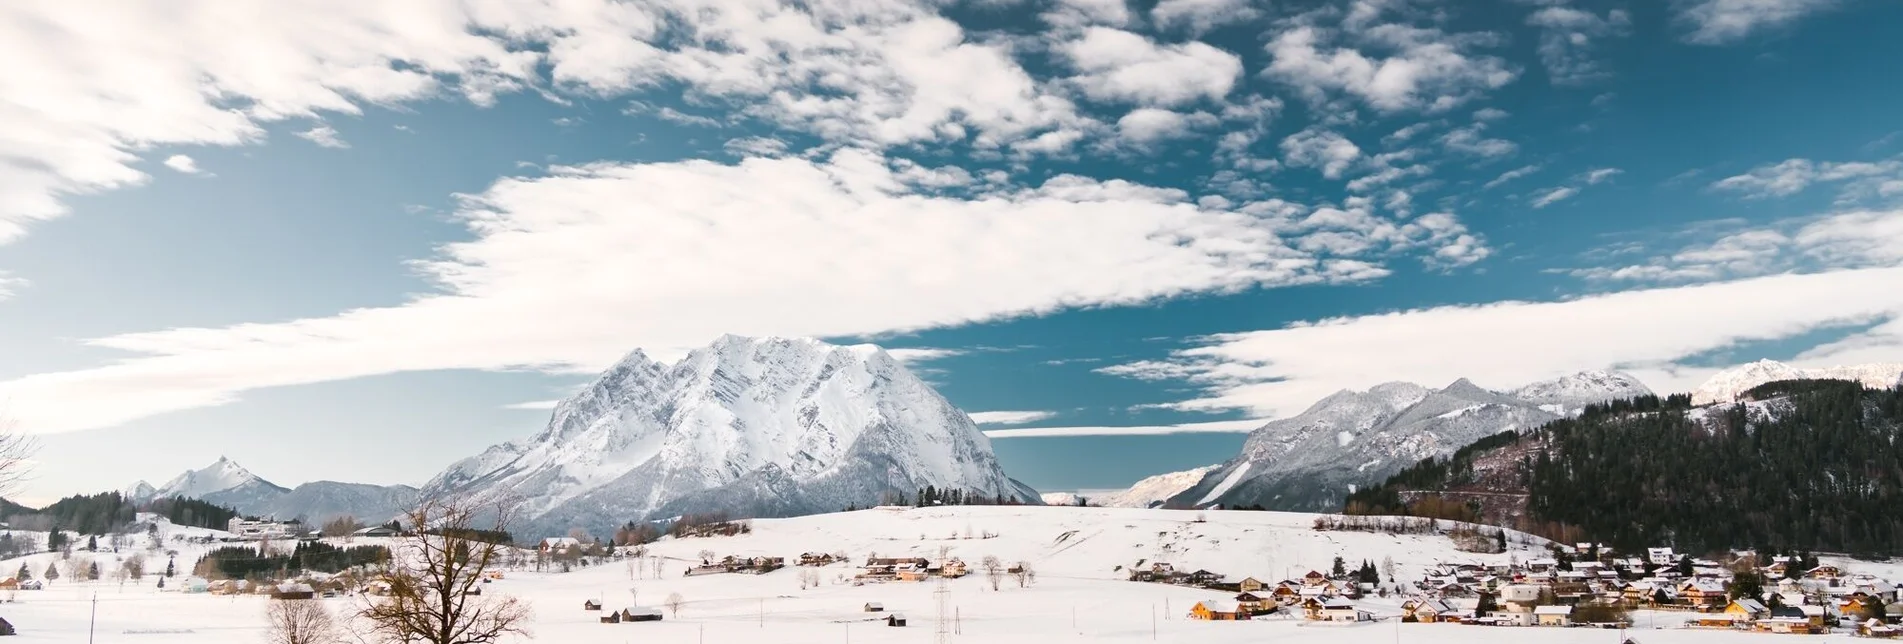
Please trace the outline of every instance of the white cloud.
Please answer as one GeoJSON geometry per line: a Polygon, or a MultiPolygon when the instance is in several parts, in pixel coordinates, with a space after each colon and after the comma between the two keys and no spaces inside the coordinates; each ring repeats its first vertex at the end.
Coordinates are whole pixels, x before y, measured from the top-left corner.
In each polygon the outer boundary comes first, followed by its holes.
{"type": "Polygon", "coordinates": [[[1605,282],[1677,283],[1730,279],[1801,270],[1877,267],[1903,264],[1903,210],[1853,211],[1822,216],[1790,219],[1753,227],[1740,221],[1696,226],[1699,233],[1717,232],[1716,239],[1690,244],[1667,255],[1655,256],[1636,264],[1564,271],[1578,277],[1605,282]]]}
{"type": "Polygon", "coordinates": [[[783,140],[772,137],[759,137],[755,136],[729,140],[723,144],[723,149],[737,156],[780,156],[788,153],[789,145],[783,140]]]}
{"type": "Polygon", "coordinates": [[[992,439],[1092,436],[1121,436],[1164,435],[1188,433],[1247,433],[1262,426],[1267,420],[1250,420],[1216,421],[1167,425],[1135,426],[1088,426],[984,430],[985,435],[992,439]]]}
{"type": "Polygon", "coordinates": [[[203,171],[198,168],[194,159],[186,155],[180,154],[168,156],[163,162],[163,165],[175,171],[185,174],[198,174],[203,171]]]}
{"type": "Polygon", "coordinates": [[[539,401],[530,401],[510,404],[502,406],[503,409],[514,410],[553,410],[560,402],[560,400],[541,400],[539,401]]]}
{"type": "Polygon", "coordinates": [[[1200,346],[1178,352],[1164,367],[1146,370],[1203,386],[1204,395],[1172,406],[1181,410],[1241,410],[1263,417],[1291,414],[1340,389],[1363,389],[1385,381],[1404,380],[1437,387],[1466,376],[1487,387],[1507,388],[1584,369],[1624,368],[1661,393],[1687,391],[1716,370],[1681,362],[1749,342],[1792,338],[1820,329],[1869,324],[1846,339],[1806,349],[1794,361],[1803,366],[1903,360],[1903,288],[1903,267],[1775,276],[1683,287],[1631,291],[1549,302],[1511,301],[1319,320],[1285,328],[1214,336],[1200,346]]]}
{"type": "Polygon", "coordinates": [[[1622,37],[1628,33],[1631,22],[1629,15],[1625,11],[1617,9],[1609,10],[1604,18],[1591,12],[1564,6],[1549,6],[1535,12],[1527,19],[1527,24],[1541,29],[1539,52],[1542,62],[1553,84],[1575,85],[1601,79],[1609,75],[1593,57],[1594,40],[1609,37],[1622,37]]]}
{"type": "Polygon", "coordinates": [[[1273,36],[1266,48],[1272,59],[1262,75],[1292,85],[1313,102],[1323,102],[1338,92],[1357,98],[1383,112],[1451,109],[1512,81],[1518,72],[1499,57],[1474,53],[1477,48],[1494,44],[1499,39],[1489,34],[1449,34],[1435,28],[1393,23],[1374,24],[1384,3],[1361,3],[1342,22],[1342,30],[1331,29],[1301,22],[1273,36]]]}
{"type": "Polygon", "coordinates": [[[1677,18],[1692,29],[1685,37],[1688,42],[1711,45],[1728,44],[1742,39],[1754,32],[1785,26],[1809,14],[1832,8],[1840,4],[1837,0],[1676,0],[1677,18]]]}
{"type": "MultiPolygon", "coordinates": [[[[389,3],[289,0],[263,5],[191,2],[128,5],[110,0],[0,3],[0,57],[27,71],[0,76],[0,137],[0,149],[21,162],[0,164],[0,244],[21,236],[29,224],[65,214],[62,197],[136,185],[149,178],[134,167],[140,151],[163,145],[244,145],[262,142],[267,123],[434,98],[453,91],[478,104],[491,104],[497,95],[533,86],[549,95],[616,96],[677,82],[689,96],[733,104],[740,115],[840,142],[879,146],[957,139],[993,149],[1080,126],[1073,104],[1034,80],[1016,61],[1008,42],[975,42],[927,1],[715,4],[700,0],[520,2],[412,0],[396,11],[389,3]]],[[[321,126],[301,134],[321,144],[333,140],[321,126]]]]}
{"type": "Polygon", "coordinates": [[[1327,179],[1337,179],[1361,157],[1361,149],[1341,134],[1328,130],[1311,127],[1286,137],[1281,144],[1285,163],[1292,167],[1311,167],[1319,169],[1327,179]]]}
{"type": "Polygon", "coordinates": [[[1199,34],[1224,25],[1252,20],[1260,16],[1260,12],[1252,6],[1250,0],[1162,0],[1151,10],[1151,15],[1157,26],[1164,29],[1183,27],[1192,33],[1199,34]]]}
{"type": "Polygon", "coordinates": [[[1477,110],[1472,115],[1474,120],[1478,122],[1489,122],[1504,119],[1510,116],[1510,113],[1504,110],[1489,107],[1477,110]]]}
{"type": "Polygon", "coordinates": [[[1623,173],[1623,170],[1616,168],[1596,168],[1588,171],[1579,175],[1576,179],[1588,185],[1596,185],[1606,181],[1623,173]]]}
{"type": "Polygon", "coordinates": [[[921,348],[901,348],[887,349],[887,353],[896,360],[902,363],[911,364],[961,355],[965,354],[963,350],[944,348],[919,347],[921,348]]]}
{"type": "Polygon", "coordinates": [[[1538,172],[1542,167],[1538,165],[1528,165],[1504,172],[1494,179],[1484,184],[1483,189],[1491,189],[1512,181],[1538,172]]]}
{"type": "Polygon", "coordinates": [[[348,143],[342,140],[335,129],[327,125],[318,125],[308,130],[295,133],[297,137],[305,139],[321,147],[339,149],[350,147],[348,143]]]}
{"type": "Polygon", "coordinates": [[[0,396],[28,432],[104,427],[171,411],[224,404],[253,389],[420,370],[525,368],[564,373],[596,372],[635,346],[669,359],[722,333],[831,337],[870,335],[1245,288],[1369,280],[1385,274],[1384,260],[1409,254],[1429,262],[1464,261],[1486,247],[1451,216],[1425,216],[1399,223],[1361,211],[1250,201],[1230,210],[1203,209],[1183,191],[1064,175],[1032,188],[1003,188],[970,201],[912,183],[925,179],[874,152],[846,148],[826,159],[754,158],[730,165],[706,161],[552,167],[545,175],[506,179],[463,199],[454,216],[469,229],[470,239],[441,246],[436,256],[413,265],[438,288],[399,305],[348,310],[332,316],[214,328],[181,328],[93,339],[90,346],[130,352],[127,358],[98,368],[34,375],[0,383],[0,396]]]}
{"type": "Polygon", "coordinates": [[[1096,25],[1105,25],[1115,27],[1122,27],[1130,24],[1132,16],[1125,0],[1055,0],[1052,7],[1041,16],[1046,23],[1056,28],[1074,30],[1096,25]]]}
{"type": "Polygon", "coordinates": [[[1887,200],[1903,196],[1903,161],[1892,159],[1873,162],[1823,162],[1794,158],[1776,164],[1761,166],[1745,174],[1725,178],[1711,184],[1711,189],[1739,193],[1746,197],[1755,199],[1790,196],[1817,184],[1834,183],[1843,185],[1838,198],[1839,203],[1852,203],[1870,200],[1887,200]]]}
{"type": "Polygon", "coordinates": [[[1443,146],[1450,151],[1485,158],[1494,158],[1512,155],[1517,151],[1517,144],[1503,139],[1486,138],[1484,134],[1486,127],[1485,123],[1475,123],[1468,126],[1451,130],[1440,139],[1443,146]]]}
{"type": "Polygon", "coordinates": [[[1117,127],[1122,137],[1138,144],[1149,144],[1167,140],[1188,137],[1196,128],[1213,126],[1218,122],[1212,115],[1200,112],[1187,114],[1156,108],[1140,108],[1130,112],[1118,120],[1117,127]]]}
{"type": "Polygon", "coordinates": [[[981,425],[1021,425],[1048,419],[1058,415],[1053,411],[989,411],[987,412],[976,412],[968,414],[974,423],[981,425]]]}
{"type": "Polygon", "coordinates": [[[1063,44],[1059,50],[1080,74],[1071,79],[1078,91],[1092,100],[1158,106],[1177,106],[1201,100],[1219,101],[1229,94],[1242,72],[1242,61],[1234,54],[1200,42],[1160,45],[1140,35],[1116,29],[1094,27],[1085,31],[1080,39],[1063,44]]]}
{"type": "Polygon", "coordinates": [[[1573,187],[1566,187],[1562,186],[1544,190],[1534,193],[1530,202],[1531,206],[1536,209],[1541,209],[1574,196],[1578,193],[1578,189],[1573,187]]]}
{"type": "Polygon", "coordinates": [[[18,288],[27,285],[26,280],[13,277],[4,271],[0,271],[0,300],[4,300],[12,297],[18,288]]]}

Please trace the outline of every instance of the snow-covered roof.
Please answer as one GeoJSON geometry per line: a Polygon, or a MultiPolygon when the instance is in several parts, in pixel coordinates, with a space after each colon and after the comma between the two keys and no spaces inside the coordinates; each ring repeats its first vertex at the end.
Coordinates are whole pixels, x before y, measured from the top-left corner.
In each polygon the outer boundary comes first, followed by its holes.
{"type": "Polygon", "coordinates": [[[1203,608],[1211,612],[1224,613],[1234,613],[1240,610],[1238,605],[1234,602],[1223,600],[1205,600],[1199,603],[1203,608]]]}
{"type": "Polygon", "coordinates": [[[629,615],[647,615],[658,616],[662,614],[660,608],[636,606],[622,609],[622,613],[629,615]]]}
{"type": "Polygon", "coordinates": [[[1737,605],[1742,609],[1753,614],[1759,614],[1769,611],[1761,602],[1754,599],[1745,598],[1734,600],[1733,603],[1737,605]]]}
{"type": "Polygon", "coordinates": [[[1344,598],[1337,597],[1328,599],[1322,606],[1327,609],[1350,609],[1354,608],[1354,603],[1344,598]]]}
{"type": "Polygon", "coordinates": [[[1534,614],[1539,615],[1570,615],[1572,611],[1571,607],[1554,605],[1544,605],[1534,607],[1534,614]]]}

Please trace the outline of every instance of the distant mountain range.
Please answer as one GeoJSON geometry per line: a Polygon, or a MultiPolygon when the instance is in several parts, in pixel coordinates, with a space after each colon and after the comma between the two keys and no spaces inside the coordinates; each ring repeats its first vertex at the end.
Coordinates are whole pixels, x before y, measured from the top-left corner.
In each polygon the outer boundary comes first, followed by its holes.
{"type": "Polygon", "coordinates": [[[123,495],[137,501],[177,496],[193,498],[234,509],[242,514],[283,519],[299,518],[316,523],[347,514],[365,522],[381,522],[399,516],[413,504],[417,497],[417,488],[402,485],[384,486],[326,481],[309,482],[291,489],[276,485],[254,474],[228,458],[221,458],[205,468],[187,471],[157,489],[142,480],[124,490],[123,495]]]}
{"type": "Polygon", "coordinates": [[[1272,421],[1252,432],[1237,456],[1204,474],[1201,479],[1165,502],[1170,507],[1251,506],[1293,511],[1334,511],[1348,491],[1377,482],[1429,456],[1443,456],[1476,440],[1501,432],[1525,430],[1574,413],[1587,404],[1652,393],[1628,374],[1592,370],[1504,392],[1487,391],[1464,378],[1437,390],[1405,381],[1382,384],[1365,391],[1344,390],[1323,399],[1296,416],[1272,421]]]}
{"type": "Polygon", "coordinates": [[[712,512],[759,517],[800,515],[874,504],[890,492],[911,493],[927,486],[1029,504],[1040,503],[1038,492],[1005,476],[985,436],[968,417],[883,350],[873,345],[838,346],[811,339],[753,338],[728,335],[670,365],[654,361],[638,350],[628,355],[583,390],[557,404],[546,429],[524,440],[502,444],[455,464],[424,486],[423,494],[512,504],[523,522],[519,534],[562,534],[574,526],[602,532],[628,521],[712,512]]]}
{"type": "Polygon", "coordinates": [[[1880,389],[1903,385],[1903,363],[1884,363],[1816,368],[1799,368],[1771,360],[1760,360],[1725,370],[1711,377],[1691,393],[1691,404],[1700,405],[1736,401],[1739,395],[1761,385],[1776,381],[1832,379],[1856,382],[1865,387],[1880,389]]]}

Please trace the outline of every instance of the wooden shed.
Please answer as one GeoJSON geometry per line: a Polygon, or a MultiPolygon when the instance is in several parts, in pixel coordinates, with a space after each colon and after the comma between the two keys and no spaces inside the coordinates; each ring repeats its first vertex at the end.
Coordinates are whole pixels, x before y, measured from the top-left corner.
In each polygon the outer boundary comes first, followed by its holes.
{"type": "Polygon", "coordinates": [[[883,612],[884,608],[882,604],[878,602],[866,602],[863,607],[863,612],[883,612]]]}
{"type": "Polygon", "coordinates": [[[906,618],[903,614],[893,613],[887,616],[885,620],[888,627],[903,627],[907,626],[906,618]]]}
{"type": "Polygon", "coordinates": [[[601,610],[602,606],[599,601],[591,600],[586,600],[584,603],[584,610],[591,611],[596,611],[601,610]]]}

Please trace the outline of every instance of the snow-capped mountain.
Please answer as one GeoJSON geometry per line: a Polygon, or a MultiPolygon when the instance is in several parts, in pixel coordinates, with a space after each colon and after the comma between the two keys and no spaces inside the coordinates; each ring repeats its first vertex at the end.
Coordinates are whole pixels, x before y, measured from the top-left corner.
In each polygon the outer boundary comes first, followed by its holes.
{"type": "Polygon", "coordinates": [[[1888,388],[1903,385],[1903,363],[1877,363],[1861,365],[1814,368],[1799,368],[1771,360],[1761,360],[1721,371],[1712,376],[1692,392],[1692,404],[1699,405],[1735,401],[1739,395],[1760,385],[1781,380],[1832,379],[1854,381],[1870,388],[1888,388]]]}
{"type": "Polygon", "coordinates": [[[1079,494],[1074,492],[1048,492],[1040,494],[1040,498],[1043,504],[1055,506],[1073,506],[1078,505],[1079,494]]]}
{"type": "Polygon", "coordinates": [[[1213,465],[1185,471],[1161,474],[1145,478],[1122,491],[1089,497],[1090,505],[1105,507],[1140,508],[1155,507],[1195,485],[1219,466],[1213,465]]]}
{"type": "Polygon", "coordinates": [[[1589,404],[1653,394],[1652,390],[1632,376],[1619,372],[1591,370],[1526,385],[1509,393],[1512,397],[1542,405],[1546,410],[1563,415],[1575,415],[1589,404]]]}
{"type": "Polygon", "coordinates": [[[228,458],[221,456],[216,462],[202,469],[187,471],[159,488],[155,497],[179,496],[198,499],[236,509],[245,513],[254,513],[257,509],[266,507],[289,491],[257,476],[228,458]]]}
{"type": "Polygon", "coordinates": [[[1511,394],[1495,393],[1462,379],[1438,390],[1403,381],[1378,385],[1364,392],[1345,390],[1327,397],[1296,416],[1273,421],[1252,432],[1237,457],[1204,474],[1198,482],[1168,500],[1170,506],[1190,507],[1259,505],[1270,509],[1308,511],[1338,510],[1341,497],[1356,487],[1377,483],[1426,457],[1445,455],[1480,438],[1505,431],[1525,430],[1572,413],[1586,404],[1650,393],[1643,385],[1624,373],[1586,372],[1520,387],[1511,394]]]}
{"type": "Polygon", "coordinates": [[[122,497],[135,502],[141,502],[156,498],[158,494],[158,490],[146,481],[141,480],[121,491],[122,497]]]}
{"type": "Polygon", "coordinates": [[[156,490],[142,481],[128,488],[124,495],[136,501],[175,496],[194,498],[233,509],[245,515],[285,519],[300,518],[315,523],[348,514],[364,521],[382,521],[400,515],[416,500],[417,488],[401,485],[387,486],[319,481],[302,484],[294,489],[286,489],[257,476],[227,457],[221,457],[218,461],[202,469],[187,471],[156,490]]]}
{"type": "Polygon", "coordinates": [[[750,338],[729,335],[666,366],[637,350],[603,373],[583,391],[557,404],[547,428],[526,440],[499,445],[455,464],[423,487],[424,496],[457,495],[475,502],[509,501],[531,532],[563,533],[571,527],[605,529],[632,520],[720,510],[734,516],[785,516],[830,511],[877,502],[883,493],[936,486],[1037,503],[1038,493],[1004,476],[987,440],[970,419],[880,348],[871,345],[837,346],[810,339],[750,338]]]}

